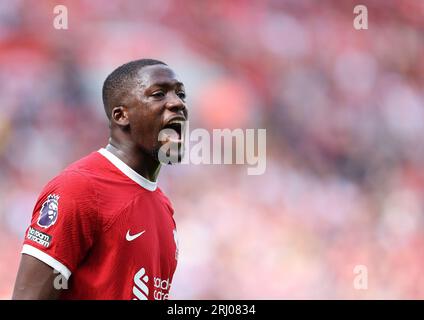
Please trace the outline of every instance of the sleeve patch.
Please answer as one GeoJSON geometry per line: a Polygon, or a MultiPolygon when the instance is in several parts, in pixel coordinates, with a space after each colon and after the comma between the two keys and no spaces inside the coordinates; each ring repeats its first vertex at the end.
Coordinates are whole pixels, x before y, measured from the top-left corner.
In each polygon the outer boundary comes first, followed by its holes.
{"type": "Polygon", "coordinates": [[[35,242],[41,245],[46,248],[48,248],[50,245],[52,238],[52,236],[42,232],[34,228],[30,227],[29,227],[26,238],[31,241],[35,242]]]}
{"type": "Polygon", "coordinates": [[[51,227],[49,226],[54,225],[57,220],[58,216],[59,199],[59,195],[51,194],[49,195],[48,195],[47,199],[42,205],[39,213],[39,217],[37,223],[37,225],[41,227],[46,228],[51,227]]]}

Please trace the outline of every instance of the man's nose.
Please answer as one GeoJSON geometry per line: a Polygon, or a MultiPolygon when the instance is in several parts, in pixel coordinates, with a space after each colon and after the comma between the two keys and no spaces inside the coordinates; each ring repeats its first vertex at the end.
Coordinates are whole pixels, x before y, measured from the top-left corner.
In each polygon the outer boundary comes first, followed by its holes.
{"type": "Polygon", "coordinates": [[[175,96],[170,97],[166,103],[166,108],[175,113],[177,113],[181,111],[185,112],[186,106],[184,102],[183,102],[181,98],[175,95],[175,96]]]}

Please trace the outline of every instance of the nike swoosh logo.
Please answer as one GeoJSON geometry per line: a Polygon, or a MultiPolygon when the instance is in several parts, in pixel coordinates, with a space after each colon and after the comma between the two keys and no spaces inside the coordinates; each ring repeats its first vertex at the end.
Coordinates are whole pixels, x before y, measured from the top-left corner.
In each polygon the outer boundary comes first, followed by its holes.
{"type": "Polygon", "coordinates": [[[126,240],[128,241],[132,241],[139,237],[140,236],[145,232],[145,230],[139,233],[132,235],[129,234],[130,230],[128,230],[126,236],[126,240]]]}

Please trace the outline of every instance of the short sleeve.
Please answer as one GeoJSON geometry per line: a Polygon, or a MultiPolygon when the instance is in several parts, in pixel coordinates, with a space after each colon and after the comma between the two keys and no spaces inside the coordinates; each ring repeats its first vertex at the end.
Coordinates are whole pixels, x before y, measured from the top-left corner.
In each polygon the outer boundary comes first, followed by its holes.
{"type": "Polygon", "coordinates": [[[42,191],[33,210],[31,222],[26,232],[22,253],[30,255],[42,261],[61,273],[67,279],[82,261],[93,244],[96,235],[97,225],[96,196],[88,178],[78,172],[67,171],[63,173],[48,183],[42,191]]]}

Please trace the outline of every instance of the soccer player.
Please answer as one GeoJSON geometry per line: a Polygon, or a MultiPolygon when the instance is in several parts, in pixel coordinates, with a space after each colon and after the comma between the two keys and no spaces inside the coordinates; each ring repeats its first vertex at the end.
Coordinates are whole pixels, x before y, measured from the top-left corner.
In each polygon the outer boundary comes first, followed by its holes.
{"type": "Polygon", "coordinates": [[[178,258],[178,245],[172,204],[157,186],[157,179],[161,166],[160,153],[164,144],[175,144],[178,148],[168,148],[167,154],[174,152],[181,161],[183,149],[183,125],[187,118],[184,85],[169,66],[159,60],[141,59],[120,66],[109,75],[103,84],[103,103],[109,121],[110,137],[108,145],[70,165],[44,187],[34,208],[30,225],[26,231],[21,260],[12,299],[167,299],[178,258]]]}

